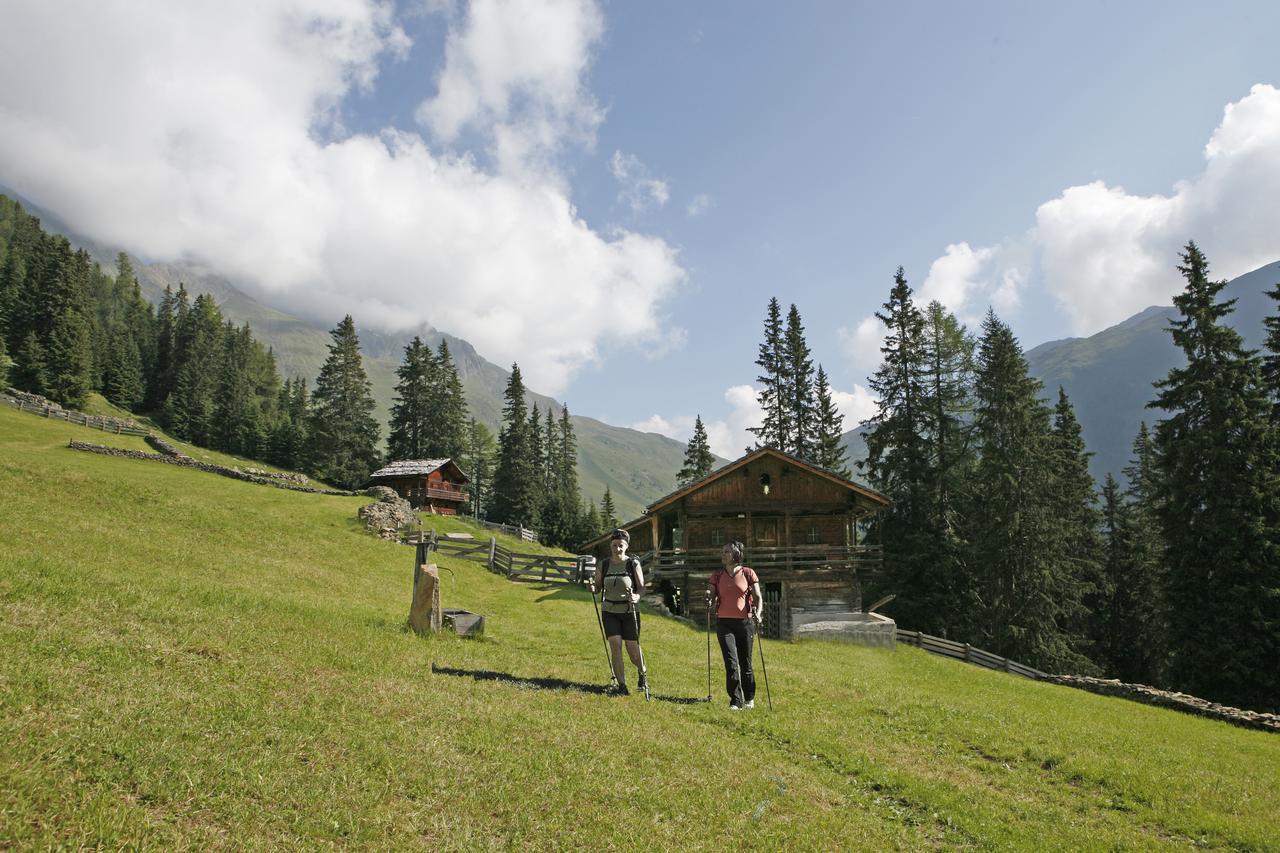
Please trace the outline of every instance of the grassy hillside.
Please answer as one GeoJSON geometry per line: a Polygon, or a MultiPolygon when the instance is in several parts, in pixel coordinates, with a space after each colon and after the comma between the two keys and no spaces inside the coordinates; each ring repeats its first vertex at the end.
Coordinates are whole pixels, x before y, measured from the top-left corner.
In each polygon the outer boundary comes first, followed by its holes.
{"type": "MultiPolygon", "coordinates": [[[[382,847],[915,848],[940,845],[1079,848],[1186,846],[1274,849],[1280,828],[1280,737],[1126,702],[1035,683],[902,649],[893,652],[819,643],[766,647],[775,712],[728,713],[719,682],[713,704],[603,697],[586,689],[540,689],[533,677],[601,686],[607,678],[592,606],[583,590],[511,584],[462,559],[442,558],[445,603],[488,615],[488,636],[477,642],[405,634],[412,551],[362,534],[354,518],[361,499],[314,496],[265,488],[180,468],[76,453],[64,445],[92,431],[0,408],[0,827],[3,846],[236,847],[351,845],[382,847]],[[432,666],[510,676],[491,681],[433,671],[432,666]]],[[[706,640],[700,631],[650,613],[644,627],[653,683],[664,697],[694,698],[706,695],[706,640]]]]}

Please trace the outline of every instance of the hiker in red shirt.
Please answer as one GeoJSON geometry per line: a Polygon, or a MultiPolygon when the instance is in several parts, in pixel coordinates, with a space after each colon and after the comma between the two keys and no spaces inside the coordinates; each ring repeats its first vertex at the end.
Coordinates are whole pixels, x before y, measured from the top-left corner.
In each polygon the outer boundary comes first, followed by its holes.
{"type": "Polygon", "coordinates": [[[761,616],[762,600],[758,577],[751,568],[742,566],[744,547],[740,541],[724,545],[722,552],[722,568],[715,571],[708,580],[708,607],[714,607],[717,618],[717,633],[726,671],[726,687],[730,700],[730,710],[753,708],[756,685],[752,665],[752,644],[755,631],[753,621],[758,624],[761,616]]]}

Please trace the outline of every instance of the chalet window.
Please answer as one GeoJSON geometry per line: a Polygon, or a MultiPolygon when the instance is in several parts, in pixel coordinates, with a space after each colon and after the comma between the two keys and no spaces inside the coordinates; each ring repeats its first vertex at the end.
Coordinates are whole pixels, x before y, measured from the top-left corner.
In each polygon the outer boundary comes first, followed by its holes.
{"type": "Polygon", "coordinates": [[[771,491],[771,479],[769,474],[765,473],[760,476],[759,481],[763,495],[769,495],[771,491]]]}
{"type": "Polygon", "coordinates": [[[817,527],[811,525],[807,533],[807,540],[809,544],[818,544],[820,541],[820,534],[817,527]]]}
{"type": "Polygon", "coordinates": [[[724,532],[720,529],[713,529],[711,532],[711,541],[714,546],[719,546],[724,544],[724,532]]]}

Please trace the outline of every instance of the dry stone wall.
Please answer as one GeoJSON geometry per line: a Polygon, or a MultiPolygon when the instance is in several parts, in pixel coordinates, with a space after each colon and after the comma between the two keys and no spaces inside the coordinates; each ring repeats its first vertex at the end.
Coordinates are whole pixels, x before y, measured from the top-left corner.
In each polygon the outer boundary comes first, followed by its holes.
{"type": "MultiPolygon", "coordinates": [[[[68,445],[71,449],[104,455],[170,464],[191,468],[247,482],[283,489],[308,493],[343,496],[356,496],[360,492],[324,489],[296,484],[253,474],[234,468],[201,461],[182,454],[170,455],[163,453],[152,454],[143,452],[110,447],[71,440],[68,445]]],[[[170,445],[171,450],[177,451],[170,445]]]]}
{"type": "Polygon", "coordinates": [[[1052,683],[1079,688],[1102,695],[1123,698],[1208,717],[1244,727],[1280,733],[1280,715],[1245,710],[1218,704],[1183,693],[1162,690],[1148,686],[1092,677],[1068,675],[1047,675],[1042,680],[1052,683]]]}

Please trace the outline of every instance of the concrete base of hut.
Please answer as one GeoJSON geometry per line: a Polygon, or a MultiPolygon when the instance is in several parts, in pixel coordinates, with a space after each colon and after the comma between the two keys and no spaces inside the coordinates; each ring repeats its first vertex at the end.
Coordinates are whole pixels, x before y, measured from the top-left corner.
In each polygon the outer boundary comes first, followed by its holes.
{"type": "Polygon", "coordinates": [[[896,623],[892,619],[876,613],[848,612],[822,613],[820,619],[794,625],[793,634],[795,640],[813,639],[836,640],[874,647],[893,648],[896,643],[896,623]]]}

